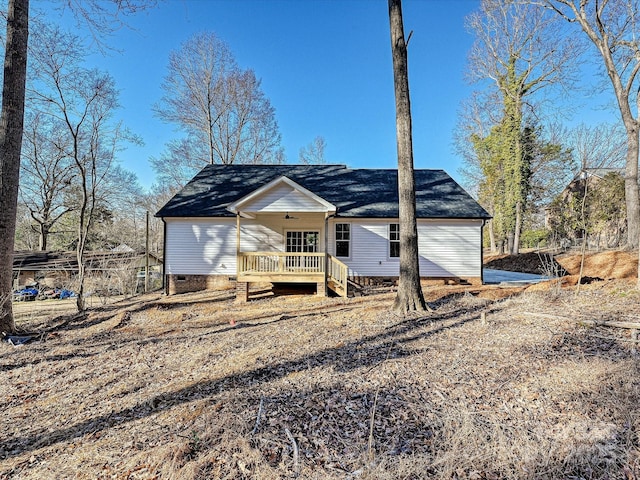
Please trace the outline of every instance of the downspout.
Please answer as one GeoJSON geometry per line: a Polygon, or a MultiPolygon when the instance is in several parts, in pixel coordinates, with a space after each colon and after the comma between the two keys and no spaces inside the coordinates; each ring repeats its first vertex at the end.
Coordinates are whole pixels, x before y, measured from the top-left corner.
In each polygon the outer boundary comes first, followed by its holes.
{"type": "Polygon", "coordinates": [[[168,283],[166,277],[166,256],[167,248],[166,250],[167,234],[167,225],[164,217],[160,217],[163,223],[163,241],[162,264],[162,283],[163,281],[162,288],[165,295],[168,295],[168,283]]]}
{"type": "Polygon", "coordinates": [[[486,219],[482,219],[481,227],[480,232],[480,258],[481,262],[480,267],[480,275],[481,285],[484,285],[484,269],[483,264],[484,266],[484,259],[483,238],[483,230],[486,223],[486,219]]]}
{"type": "Polygon", "coordinates": [[[328,212],[325,213],[324,239],[325,255],[325,263],[324,276],[325,292],[328,293],[328,275],[329,263],[328,242],[328,222],[330,218],[336,218],[336,213],[332,214],[328,214],[328,212]]]}
{"type": "Polygon", "coordinates": [[[239,274],[240,260],[240,251],[241,253],[240,244],[241,239],[240,232],[240,227],[241,229],[240,220],[240,211],[237,211],[236,214],[236,282],[239,274]]]}

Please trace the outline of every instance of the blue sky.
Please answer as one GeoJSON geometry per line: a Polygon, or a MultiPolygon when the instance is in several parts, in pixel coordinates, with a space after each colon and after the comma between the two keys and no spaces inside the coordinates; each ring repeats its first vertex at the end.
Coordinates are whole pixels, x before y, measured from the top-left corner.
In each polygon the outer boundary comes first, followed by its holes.
{"type": "MultiPolygon", "coordinates": [[[[129,128],[143,139],[144,147],[129,147],[119,155],[122,166],[137,173],[143,187],[149,187],[155,177],[147,159],[159,155],[167,141],[181,134],[154,117],[151,106],[161,98],[160,84],[165,73],[169,53],[197,32],[212,31],[228,43],[240,66],[254,70],[275,109],[288,162],[297,163],[299,150],[318,136],[324,137],[327,145],[325,156],[329,163],[344,163],[355,168],[396,168],[395,114],[387,0],[166,0],[153,9],[129,18],[131,28],[117,31],[107,42],[121,52],[92,56],[91,65],[110,72],[121,92],[119,116],[129,128]]],[[[464,27],[464,17],[480,5],[477,0],[403,0],[405,33],[413,32],[409,47],[409,67],[414,139],[414,162],[416,168],[442,168],[458,180],[460,161],[453,152],[452,135],[460,102],[469,95],[472,87],[464,82],[467,52],[473,40],[464,27]]],[[[42,7],[42,2],[33,2],[33,8],[42,7]]]]}

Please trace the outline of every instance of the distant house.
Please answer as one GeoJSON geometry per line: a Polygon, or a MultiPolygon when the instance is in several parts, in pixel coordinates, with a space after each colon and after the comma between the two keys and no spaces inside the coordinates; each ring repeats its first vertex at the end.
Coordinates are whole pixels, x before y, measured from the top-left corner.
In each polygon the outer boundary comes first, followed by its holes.
{"type": "MultiPolygon", "coordinates": [[[[18,251],[14,253],[13,268],[14,288],[36,283],[52,287],[74,288],[74,279],[78,272],[78,263],[75,251],[18,251]]],[[[140,273],[144,271],[146,264],[146,254],[122,246],[114,251],[91,251],[85,253],[85,264],[87,275],[96,288],[104,288],[108,287],[113,290],[121,290],[125,287],[134,288],[140,273]]],[[[160,274],[162,261],[157,255],[150,253],[149,258],[150,271],[160,274]]]]}
{"type": "Polygon", "coordinates": [[[582,168],[556,198],[545,209],[545,228],[551,232],[561,244],[568,246],[575,243],[581,243],[585,234],[583,227],[582,214],[582,205],[586,191],[588,200],[585,206],[584,214],[587,218],[590,234],[589,242],[593,248],[606,247],[614,247],[620,243],[625,233],[626,223],[624,213],[624,169],[618,168],[582,168]],[[605,199],[596,200],[597,193],[603,193],[609,188],[609,195],[615,192],[610,190],[614,184],[620,186],[617,196],[609,196],[605,199]],[[603,210],[603,202],[611,212],[608,216],[603,210]]]}
{"type": "MultiPolygon", "coordinates": [[[[165,290],[169,294],[200,290],[235,281],[239,298],[246,299],[250,282],[293,283],[316,284],[318,294],[325,295],[328,289],[340,295],[347,296],[349,282],[357,284],[396,280],[399,275],[399,236],[397,170],[351,169],[343,165],[209,165],[202,170],[155,215],[165,222],[165,290]]],[[[443,170],[415,170],[421,278],[482,282],[482,227],[490,215],[443,170]]]]}

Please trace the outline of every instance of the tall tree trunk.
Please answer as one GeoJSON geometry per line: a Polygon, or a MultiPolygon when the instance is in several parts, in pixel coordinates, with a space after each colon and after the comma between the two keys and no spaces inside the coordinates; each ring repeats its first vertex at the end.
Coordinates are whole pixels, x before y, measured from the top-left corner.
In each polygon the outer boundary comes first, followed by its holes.
{"type": "Polygon", "coordinates": [[[627,244],[628,248],[633,249],[638,248],[640,238],[640,204],[638,182],[639,139],[638,122],[625,121],[625,126],[627,130],[627,150],[625,170],[625,201],[627,212],[627,244]]]}
{"type": "Polygon", "coordinates": [[[24,118],[25,91],[27,59],[29,0],[9,0],[8,5],[3,87],[2,96],[2,109],[0,115],[0,334],[16,332],[12,308],[12,289],[13,275],[12,270],[17,207],[20,163],[24,118]]]}
{"type": "Polygon", "coordinates": [[[496,243],[495,235],[494,230],[494,224],[493,219],[492,219],[488,221],[488,225],[490,249],[491,253],[497,253],[498,249],[496,243]]]}
{"type": "Polygon", "coordinates": [[[39,226],[39,250],[42,251],[46,251],[48,245],[49,225],[45,223],[41,223],[39,226]]]}
{"type": "Polygon", "coordinates": [[[78,263],[78,270],[76,294],[76,310],[80,313],[84,312],[86,308],[85,295],[85,274],[86,270],[84,264],[84,255],[77,250],[76,256],[78,263]]]}
{"type": "Polygon", "coordinates": [[[76,290],[76,308],[79,313],[84,312],[86,308],[85,297],[85,275],[86,271],[84,259],[84,256],[89,228],[89,224],[93,210],[92,208],[89,214],[87,214],[89,199],[87,184],[87,176],[86,167],[83,166],[76,155],[75,160],[80,172],[80,176],[82,180],[82,203],[79,211],[78,232],[76,251],[76,257],[78,265],[78,272],[76,290]]]}
{"type": "MultiPolygon", "coordinates": [[[[626,58],[625,44],[630,44],[630,38],[635,39],[636,18],[638,9],[637,2],[625,2],[626,13],[633,15],[618,21],[618,15],[606,16],[607,2],[596,3],[593,20],[587,17],[587,1],[582,1],[577,4],[563,0],[547,0],[547,4],[569,22],[577,22],[597,49],[603,60],[604,66],[611,81],[621,116],[627,135],[627,151],[625,169],[625,196],[627,223],[627,248],[634,249],[639,247],[640,237],[640,193],[638,184],[639,130],[638,108],[640,101],[639,93],[635,87],[640,65],[637,55],[626,58]],[[562,7],[567,7],[571,12],[563,12],[562,7]],[[623,80],[626,71],[628,77],[623,80]],[[635,118],[633,113],[635,108],[635,118]]],[[[638,287],[640,290],[640,261],[638,267],[638,287]]],[[[615,2],[609,2],[609,8],[615,8],[615,2]]]]}
{"type": "Polygon", "coordinates": [[[393,309],[398,312],[425,311],[427,307],[423,297],[420,281],[416,212],[415,185],[413,162],[411,117],[407,59],[407,45],[404,37],[401,0],[388,0],[389,11],[396,108],[396,122],[398,167],[400,246],[400,261],[399,286],[393,309]]]}
{"type": "Polygon", "coordinates": [[[522,203],[517,201],[515,212],[515,223],[514,236],[512,248],[510,253],[513,255],[519,254],[520,243],[520,239],[522,227],[522,203]]]}
{"type": "Polygon", "coordinates": [[[627,153],[625,171],[625,197],[627,225],[627,244],[628,248],[637,248],[639,257],[637,277],[637,288],[640,289],[640,195],[638,183],[638,160],[640,152],[638,122],[634,122],[633,127],[625,122],[627,129],[627,153]]]}

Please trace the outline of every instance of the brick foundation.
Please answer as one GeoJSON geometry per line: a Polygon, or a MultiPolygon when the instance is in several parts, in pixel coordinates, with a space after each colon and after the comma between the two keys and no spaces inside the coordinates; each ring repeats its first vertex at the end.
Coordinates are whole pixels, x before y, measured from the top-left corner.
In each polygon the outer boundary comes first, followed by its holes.
{"type": "MultiPolygon", "coordinates": [[[[215,290],[232,289],[236,284],[235,280],[227,276],[217,275],[167,275],[166,279],[167,283],[167,292],[169,295],[206,290],[215,290]]],[[[473,277],[464,279],[455,277],[447,278],[433,278],[423,277],[420,284],[424,287],[439,285],[454,285],[458,284],[477,285],[481,285],[481,281],[480,277],[473,277]]],[[[398,282],[398,277],[380,277],[376,276],[366,277],[361,276],[350,278],[356,283],[363,286],[397,286],[398,282]]],[[[327,296],[324,282],[317,282],[317,296],[327,296]]],[[[240,299],[239,295],[243,298],[248,298],[249,288],[244,281],[245,285],[244,290],[238,290],[237,298],[240,299]]]]}
{"type": "Polygon", "coordinates": [[[421,284],[423,287],[445,285],[470,285],[477,286],[482,285],[481,277],[475,277],[461,278],[457,277],[439,278],[434,278],[422,277],[421,280],[421,284]]]}
{"type": "Polygon", "coordinates": [[[166,276],[167,286],[167,293],[170,295],[205,290],[228,289],[233,288],[235,281],[231,280],[228,276],[218,275],[177,275],[171,274],[166,276]]]}

